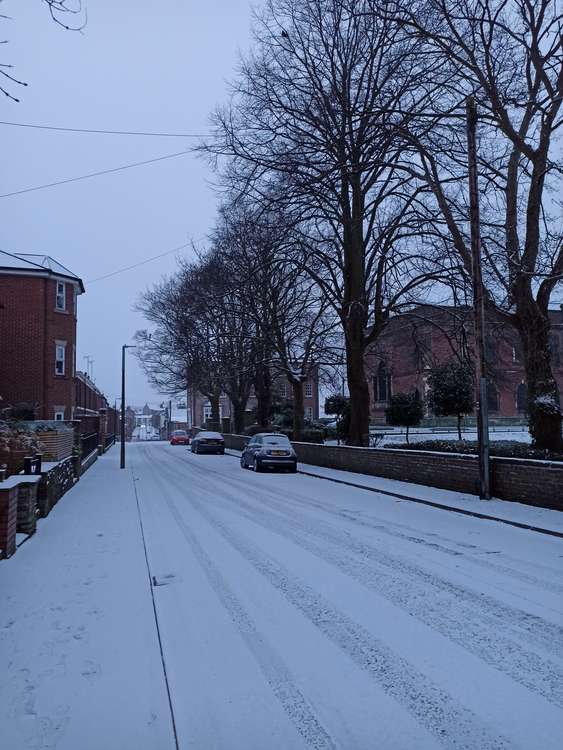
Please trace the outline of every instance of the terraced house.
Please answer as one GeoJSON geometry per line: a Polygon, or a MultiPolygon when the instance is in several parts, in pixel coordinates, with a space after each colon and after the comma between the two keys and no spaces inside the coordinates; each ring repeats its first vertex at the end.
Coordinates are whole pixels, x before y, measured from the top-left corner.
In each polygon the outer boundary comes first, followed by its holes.
{"type": "Polygon", "coordinates": [[[68,420],[73,418],[76,405],[75,367],[76,355],[77,299],[85,291],[82,279],[54,259],[46,255],[0,252],[0,387],[1,407],[25,404],[30,407],[38,419],[68,420]]]}

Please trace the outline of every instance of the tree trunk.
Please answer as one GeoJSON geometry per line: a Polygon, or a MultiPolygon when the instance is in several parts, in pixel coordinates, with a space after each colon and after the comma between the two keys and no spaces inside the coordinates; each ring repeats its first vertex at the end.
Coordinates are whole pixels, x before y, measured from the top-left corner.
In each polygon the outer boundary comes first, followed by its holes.
{"type": "Polygon", "coordinates": [[[304,416],[304,395],[303,384],[302,380],[297,382],[292,382],[293,402],[293,440],[298,441],[302,439],[304,416]]]}
{"type": "Polygon", "coordinates": [[[213,424],[216,429],[220,429],[220,394],[214,394],[210,396],[211,412],[211,420],[213,424]]]}
{"type": "Polygon", "coordinates": [[[458,413],[457,418],[457,420],[458,440],[460,441],[462,440],[461,427],[461,423],[462,415],[458,413]]]}
{"type": "Polygon", "coordinates": [[[268,365],[260,365],[257,370],[256,375],[255,389],[257,401],[256,416],[257,424],[262,427],[266,427],[270,424],[271,401],[271,377],[268,365]]]}
{"type": "Polygon", "coordinates": [[[358,332],[356,331],[354,336],[347,336],[346,341],[347,373],[350,398],[350,420],[349,433],[347,441],[348,445],[367,446],[369,438],[369,390],[365,374],[364,361],[363,328],[358,332]]]}
{"type": "Polygon", "coordinates": [[[246,404],[241,401],[237,400],[235,401],[231,399],[233,410],[233,427],[235,434],[243,434],[245,427],[245,422],[244,418],[245,414],[246,404]]]}
{"type": "Polygon", "coordinates": [[[535,446],[539,448],[556,451],[561,449],[563,444],[561,426],[562,419],[558,389],[552,370],[549,346],[549,335],[550,327],[548,317],[542,313],[537,304],[530,299],[524,305],[519,299],[517,322],[522,344],[528,392],[528,400],[529,430],[535,446]]]}
{"type": "Polygon", "coordinates": [[[344,270],[344,287],[343,304],[348,383],[350,399],[350,423],[348,441],[350,445],[367,446],[369,441],[369,390],[365,374],[365,338],[367,322],[367,309],[364,261],[365,257],[363,231],[364,201],[357,172],[352,177],[344,176],[342,184],[342,202],[345,213],[343,232],[344,270]]]}

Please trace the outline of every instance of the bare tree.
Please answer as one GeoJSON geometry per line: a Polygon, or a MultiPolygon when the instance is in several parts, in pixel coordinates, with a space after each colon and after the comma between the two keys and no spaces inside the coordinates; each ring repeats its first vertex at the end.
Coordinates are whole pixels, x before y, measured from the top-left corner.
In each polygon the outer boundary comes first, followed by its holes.
{"type": "MultiPolygon", "coordinates": [[[[556,137],[562,122],[563,80],[563,17],[560,3],[555,0],[426,0],[422,3],[390,2],[384,6],[372,1],[372,13],[395,21],[398,29],[418,44],[420,57],[434,68],[438,60],[442,72],[440,91],[423,113],[403,130],[405,149],[402,169],[421,185],[427,186],[434,194],[434,227],[446,238],[469,276],[471,268],[466,181],[466,163],[463,114],[465,96],[474,95],[480,111],[479,171],[482,208],[482,238],[487,304],[518,330],[521,337],[529,396],[530,433],[539,447],[555,449],[561,445],[561,412],[558,390],[550,362],[549,329],[549,302],[556,287],[563,280],[563,238],[560,201],[563,165],[556,137]]],[[[426,86],[434,87],[437,79],[426,77],[426,86]]]]}
{"type": "Polygon", "coordinates": [[[351,402],[350,443],[367,445],[369,422],[369,392],[364,370],[365,349],[378,337],[392,311],[411,301],[421,285],[439,277],[444,267],[429,269],[427,255],[411,237],[422,232],[410,219],[425,185],[413,191],[409,179],[393,170],[398,154],[394,112],[410,112],[419,100],[412,73],[418,73],[414,45],[389,21],[374,16],[366,0],[269,0],[265,11],[257,17],[254,30],[255,50],[243,61],[229,106],[216,114],[216,138],[204,147],[217,158],[229,156],[226,170],[229,181],[237,180],[240,192],[290,207],[301,234],[301,262],[323,293],[341,323],[345,338],[347,375],[351,402]]]}
{"type": "MultiPolygon", "coordinates": [[[[255,387],[258,396],[263,395],[262,373],[267,373],[268,382],[281,376],[290,383],[293,393],[294,439],[300,439],[304,421],[304,381],[317,374],[319,362],[326,362],[332,354],[330,344],[338,323],[320,289],[300,263],[300,254],[294,246],[301,240],[295,233],[291,219],[281,209],[265,210],[260,206],[241,199],[224,205],[216,235],[217,250],[221,252],[233,290],[243,307],[254,318],[255,334],[255,387]]],[[[271,389],[267,388],[268,403],[260,404],[259,415],[263,424],[269,422],[271,389]]]]}
{"type": "MultiPolygon", "coordinates": [[[[67,0],[41,0],[47,7],[52,20],[65,29],[78,31],[82,29],[86,22],[86,14],[82,4],[82,0],[74,0],[74,2],[67,0]],[[70,16],[78,19],[76,24],[67,21],[70,16]]],[[[10,86],[27,86],[27,83],[14,76],[12,72],[13,65],[6,63],[0,63],[0,92],[16,103],[20,100],[14,96],[9,89],[10,86]]],[[[5,21],[10,20],[10,17],[4,14],[0,14],[0,20],[5,21]]],[[[2,39],[0,44],[7,44],[7,40],[2,39]]]]}

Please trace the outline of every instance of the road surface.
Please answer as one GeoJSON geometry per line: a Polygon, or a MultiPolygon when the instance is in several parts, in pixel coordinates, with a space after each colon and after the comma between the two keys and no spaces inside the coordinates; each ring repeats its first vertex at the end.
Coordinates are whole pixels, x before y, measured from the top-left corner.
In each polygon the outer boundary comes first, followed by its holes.
{"type": "Polygon", "coordinates": [[[128,470],[118,470],[117,451],[99,460],[11,560],[0,565],[0,721],[7,750],[296,750],[340,748],[344,750],[482,750],[559,748],[563,727],[563,541],[501,524],[470,518],[302,475],[253,473],[241,469],[237,457],[194,455],[184,448],[158,443],[128,445],[128,470]]]}
{"type": "Polygon", "coordinates": [[[190,748],[430,748],[555,748],[561,736],[563,699],[561,543],[532,533],[374,497],[368,493],[303,476],[260,474],[242,470],[235,457],[195,456],[181,448],[140,446],[134,456],[134,473],[146,531],[150,564],[159,585],[155,591],[181,747],[190,748]]]}

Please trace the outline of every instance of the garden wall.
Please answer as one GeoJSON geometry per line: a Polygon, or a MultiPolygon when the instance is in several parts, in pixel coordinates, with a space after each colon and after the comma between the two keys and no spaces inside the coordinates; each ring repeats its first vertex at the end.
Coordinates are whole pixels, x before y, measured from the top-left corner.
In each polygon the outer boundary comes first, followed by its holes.
{"type": "MultiPolygon", "coordinates": [[[[337,469],[474,494],[479,492],[478,456],[424,451],[379,448],[359,448],[344,446],[331,446],[297,442],[293,444],[300,462],[323,467],[337,469]]],[[[493,457],[491,461],[491,489],[494,497],[552,509],[563,510],[563,463],[555,462],[493,457]]],[[[248,438],[237,435],[224,435],[226,447],[241,450],[248,438]]]]}

